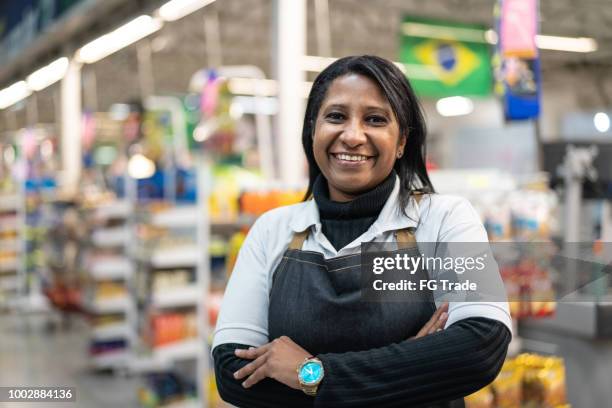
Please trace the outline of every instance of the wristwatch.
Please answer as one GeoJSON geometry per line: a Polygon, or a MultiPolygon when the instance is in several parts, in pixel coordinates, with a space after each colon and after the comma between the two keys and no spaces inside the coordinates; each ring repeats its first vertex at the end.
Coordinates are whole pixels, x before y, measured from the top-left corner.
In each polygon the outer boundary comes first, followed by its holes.
{"type": "Polygon", "coordinates": [[[317,389],[324,376],[324,370],[322,362],[318,358],[308,357],[297,367],[298,380],[300,384],[302,391],[309,396],[316,396],[317,389]]]}

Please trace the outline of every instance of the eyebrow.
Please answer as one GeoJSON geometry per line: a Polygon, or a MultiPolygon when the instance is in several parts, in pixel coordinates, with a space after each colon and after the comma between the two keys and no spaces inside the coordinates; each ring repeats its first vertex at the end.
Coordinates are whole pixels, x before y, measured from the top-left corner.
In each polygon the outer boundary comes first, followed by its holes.
{"type": "MultiPolygon", "coordinates": [[[[385,107],[381,106],[377,106],[371,105],[372,106],[367,106],[366,105],[365,110],[370,111],[381,111],[387,114],[391,114],[391,110],[385,107]]],[[[347,104],[332,104],[328,106],[323,110],[336,109],[346,109],[347,104]]]]}

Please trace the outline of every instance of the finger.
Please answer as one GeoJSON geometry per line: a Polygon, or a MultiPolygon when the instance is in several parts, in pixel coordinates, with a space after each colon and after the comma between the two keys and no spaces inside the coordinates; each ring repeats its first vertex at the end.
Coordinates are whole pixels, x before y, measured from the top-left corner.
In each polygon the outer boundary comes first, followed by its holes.
{"type": "Polygon", "coordinates": [[[266,366],[264,365],[260,367],[243,382],[242,385],[245,388],[249,388],[256,384],[262,380],[267,377],[266,372],[266,366]]]}
{"type": "Polygon", "coordinates": [[[432,328],[436,325],[439,320],[442,313],[445,313],[445,304],[447,307],[446,303],[441,306],[441,307],[437,309],[428,321],[423,327],[421,331],[425,334],[429,333],[432,328]]]}
{"type": "Polygon", "coordinates": [[[431,333],[433,328],[433,332],[439,327],[434,327],[439,321],[443,313],[447,313],[448,309],[448,302],[444,302],[434,313],[427,323],[422,327],[414,338],[419,338],[431,333]]]}
{"type": "Polygon", "coordinates": [[[431,327],[428,334],[430,334],[434,333],[443,329],[447,321],[448,317],[448,313],[444,312],[443,312],[438,319],[431,327]]]}
{"type": "Polygon", "coordinates": [[[240,380],[247,377],[251,375],[258,369],[265,364],[267,357],[266,355],[262,355],[250,363],[241,368],[234,373],[234,379],[240,380]]]}
{"type": "Polygon", "coordinates": [[[241,358],[253,360],[259,357],[265,353],[268,349],[270,343],[267,344],[260,347],[251,347],[248,349],[235,349],[235,355],[241,358]]]}

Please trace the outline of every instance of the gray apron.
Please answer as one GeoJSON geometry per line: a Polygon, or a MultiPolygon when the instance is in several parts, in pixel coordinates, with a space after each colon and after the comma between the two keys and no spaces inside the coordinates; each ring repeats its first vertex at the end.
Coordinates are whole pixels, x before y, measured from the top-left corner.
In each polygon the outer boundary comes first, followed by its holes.
{"type": "MultiPolygon", "coordinates": [[[[403,341],[417,334],[435,312],[436,308],[431,291],[413,296],[425,296],[425,299],[411,299],[404,302],[368,302],[361,299],[361,253],[327,259],[320,253],[301,249],[310,231],[306,231],[295,234],[274,274],[269,302],[268,328],[270,340],[286,335],[313,355],[325,353],[339,353],[372,349],[403,341]]],[[[419,257],[413,228],[396,232],[397,252],[419,257]]],[[[442,404],[435,407],[464,407],[463,400],[442,404]]],[[[303,407],[311,407],[314,399],[305,395],[303,407]]],[[[427,270],[421,269],[416,272],[418,278],[427,279],[427,270]]],[[[406,407],[399,400],[397,406],[406,407]]]]}

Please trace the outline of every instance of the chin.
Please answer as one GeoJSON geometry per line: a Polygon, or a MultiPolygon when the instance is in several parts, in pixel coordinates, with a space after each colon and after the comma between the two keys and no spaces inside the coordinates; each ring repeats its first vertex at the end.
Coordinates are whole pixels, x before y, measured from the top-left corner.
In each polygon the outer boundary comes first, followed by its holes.
{"type": "Polygon", "coordinates": [[[370,180],[364,182],[362,177],[355,175],[346,176],[338,177],[334,178],[333,184],[340,190],[348,194],[355,195],[368,190],[374,187],[370,180]]]}

